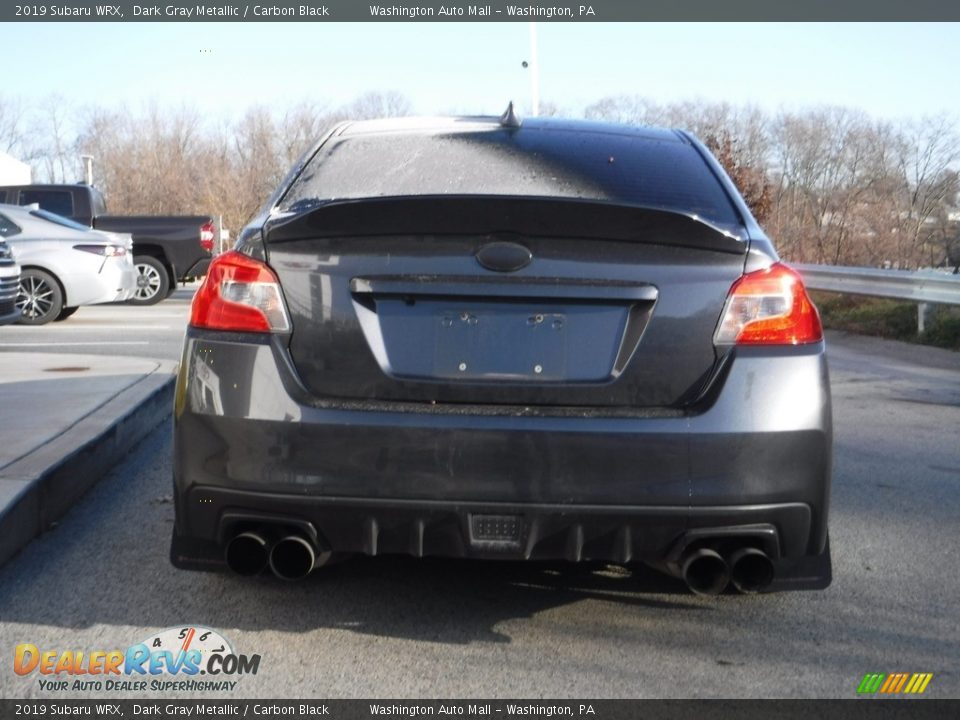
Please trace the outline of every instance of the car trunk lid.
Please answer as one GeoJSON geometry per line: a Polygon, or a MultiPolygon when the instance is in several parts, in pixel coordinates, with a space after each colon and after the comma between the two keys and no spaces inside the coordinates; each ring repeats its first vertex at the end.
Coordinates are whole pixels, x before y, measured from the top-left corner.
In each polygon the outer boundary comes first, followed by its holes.
{"type": "Polygon", "coordinates": [[[268,259],[280,279],[292,321],[291,356],[305,387],[318,398],[333,399],[544,406],[678,407],[698,394],[717,359],[712,339],[729,287],[742,273],[746,244],[734,232],[679,213],[591,201],[528,198],[432,196],[332,202],[292,216],[278,215],[264,228],[268,259]]]}

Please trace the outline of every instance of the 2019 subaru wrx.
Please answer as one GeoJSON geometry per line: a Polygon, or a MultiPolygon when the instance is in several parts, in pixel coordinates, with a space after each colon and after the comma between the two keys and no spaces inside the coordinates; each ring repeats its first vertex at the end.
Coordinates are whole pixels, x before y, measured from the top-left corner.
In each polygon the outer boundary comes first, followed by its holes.
{"type": "Polygon", "coordinates": [[[831,408],[820,320],[797,274],[783,264],[722,169],[699,142],[684,132],[546,119],[519,120],[509,113],[502,118],[413,119],[339,125],[304,157],[231,251],[216,258],[194,300],[178,381],[175,415],[175,526],[171,555],[178,568],[229,567],[244,575],[270,569],[281,578],[302,578],[334,553],[644,562],[682,577],[693,591],[712,595],[732,584],[741,591],[826,587],[831,576],[827,521],[831,466],[831,408]]]}

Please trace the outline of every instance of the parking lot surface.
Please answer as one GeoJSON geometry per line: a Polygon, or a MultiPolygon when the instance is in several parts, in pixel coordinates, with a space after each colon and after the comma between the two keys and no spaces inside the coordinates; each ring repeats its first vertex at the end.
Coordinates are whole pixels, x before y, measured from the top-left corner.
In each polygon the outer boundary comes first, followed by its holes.
{"type": "Polygon", "coordinates": [[[67,320],[40,326],[24,326],[16,325],[0,327],[0,352],[19,352],[69,354],[73,353],[136,357],[165,360],[179,360],[185,326],[189,317],[190,303],[198,284],[192,283],[175,291],[171,297],[154,306],[141,307],[122,304],[83,306],[67,320]]]}

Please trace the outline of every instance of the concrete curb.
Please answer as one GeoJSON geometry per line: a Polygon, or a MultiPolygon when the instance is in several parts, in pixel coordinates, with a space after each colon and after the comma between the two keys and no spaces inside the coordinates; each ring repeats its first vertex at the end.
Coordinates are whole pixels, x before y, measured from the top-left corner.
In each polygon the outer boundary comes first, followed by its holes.
{"type": "Polygon", "coordinates": [[[111,399],[37,451],[4,468],[4,481],[0,489],[0,567],[38,535],[54,526],[59,518],[133,447],[172,413],[175,377],[167,371],[158,371],[147,375],[111,399]]]}

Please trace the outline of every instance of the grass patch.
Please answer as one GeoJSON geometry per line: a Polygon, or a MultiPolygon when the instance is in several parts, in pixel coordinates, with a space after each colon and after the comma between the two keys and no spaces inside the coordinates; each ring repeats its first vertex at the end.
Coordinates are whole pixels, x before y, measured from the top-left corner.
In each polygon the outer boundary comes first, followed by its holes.
{"type": "Polygon", "coordinates": [[[814,291],[809,294],[818,308],[825,328],[928,345],[960,351],[960,307],[937,305],[927,317],[925,333],[917,336],[917,303],[814,291]]]}

